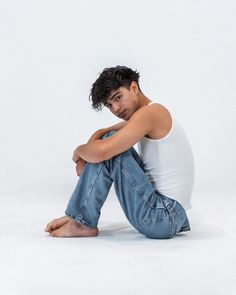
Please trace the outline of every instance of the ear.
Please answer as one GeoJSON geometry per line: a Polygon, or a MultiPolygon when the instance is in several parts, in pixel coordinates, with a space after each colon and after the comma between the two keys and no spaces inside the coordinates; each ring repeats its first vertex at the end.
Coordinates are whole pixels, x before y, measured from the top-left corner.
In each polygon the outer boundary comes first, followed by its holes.
{"type": "Polygon", "coordinates": [[[130,90],[131,90],[137,95],[139,91],[139,89],[138,84],[134,81],[132,81],[130,85],[130,90]]]}

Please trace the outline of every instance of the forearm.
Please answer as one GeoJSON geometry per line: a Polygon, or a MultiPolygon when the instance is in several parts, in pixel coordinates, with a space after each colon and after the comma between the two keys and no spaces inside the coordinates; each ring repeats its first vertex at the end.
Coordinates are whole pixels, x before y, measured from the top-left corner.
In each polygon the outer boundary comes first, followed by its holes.
{"type": "Polygon", "coordinates": [[[104,135],[110,131],[115,130],[117,131],[124,127],[127,123],[126,121],[121,121],[123,122],[120,122],[114,125],[104,128],[98,130],[94,133],[92,135],[89,139],[87,143],[93,142],[94,140],[101,139],[104,135]]]}
{"type": "Polygon", "coordinates": [[[109,130],[107,132],[114,130],[118,131],[119,130],[125,126],[128,122],[126,121],[122,121],[118,123],[113,125],[106,128],[105,129],[109,130]]]}
{"type": "Polygon", "coordinates": [[[103,161],[104,159],[103,144],[103,140],[97,139],[95,140],[86,144],[83,144],[77,147],[77,148],[75,151],[76,154],[81,158],[87,162],[94,163],[98,163],[103,161]]]}
{"type": "Polygon", "coordinates": [[[101,139],[103,135],[110,131],[115,130],[117,131],[124,127],[127,123],[127,121],[123,121],[108,127],[100,129],[93,134],[88,141],[87,144],[79,145],[75,151],[74,150],[75,156],[74,155],[75,163],[77,159],[81,158],[87,162],[93,163],[97,163],[105,160],[105,157],[103,147],[103,142],[101,139]]]}

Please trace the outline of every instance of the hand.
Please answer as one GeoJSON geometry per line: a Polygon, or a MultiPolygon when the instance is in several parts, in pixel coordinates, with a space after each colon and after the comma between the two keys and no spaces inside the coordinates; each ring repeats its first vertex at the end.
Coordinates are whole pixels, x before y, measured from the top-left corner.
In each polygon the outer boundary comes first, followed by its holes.
{"type": "Polygon", "coordinates": [[[88,143],[92,142],[98,139],[101,139],[103,135],[105,135],[108,131],[108,129],[106,128],[102,128],[104,129],[100,129],[93,133],[89,140],[88,139],[88,143]]]}
{"type": "Polygon", "coordinates": [[[80,158],[76,165],[76,171],[78,176],[80,176],[85,166],[86,162],[81,158],[80,158]]]}
{"type": "Polygon", "coordinates": [[[72,160],[76,163],[81,159],[83,159],[78,155],[77,150],[77,148],[73,153],[73,155],[72,160]]]}

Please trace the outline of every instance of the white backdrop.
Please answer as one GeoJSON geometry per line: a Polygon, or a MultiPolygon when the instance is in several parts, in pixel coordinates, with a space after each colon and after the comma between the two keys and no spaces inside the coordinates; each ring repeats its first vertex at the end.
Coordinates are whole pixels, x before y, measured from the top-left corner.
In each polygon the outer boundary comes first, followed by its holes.
{"type": "Polygon", "coordinates": [[[203,191],[232,193],[234,189],[235,171],[235,134],[236,46],[235,21],[236,5],[235,1],[186,0],[178,1],[137,0],[61,1],[11,1],[0,0],[0,7],[0,180],[0,195],[16,196],[20,194],[41,195],[55,194],[64,197],[69,195],[74,187],[77,178],[71,156],[76,146],[85,142],[94,130],[117,122],[116,118],[106,111],[99,113],[92,110],[88,98],[90,89],[92,84],[104,67],[124,65],[139,70],[141,90],[150,98],[161,103],[171,110],[182,124],[190,140],[195,158],[196,170],[195,190],[203,191]]]}

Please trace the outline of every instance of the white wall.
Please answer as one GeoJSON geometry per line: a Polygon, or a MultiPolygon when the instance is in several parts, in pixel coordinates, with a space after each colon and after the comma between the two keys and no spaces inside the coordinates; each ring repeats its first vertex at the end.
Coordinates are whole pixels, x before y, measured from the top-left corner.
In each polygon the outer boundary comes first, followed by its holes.
{"type": "Polygon", "coordinates": [[[0,174],[0,193],[12,195],[23,193],[31,195],[49,193],[61,195],[70,194],[77,179],[71,158],[72,152],[76,146],[86,141],[93,130],[115,123],[116,119],[106,111],[98,113],[92,110],[88,101],[89,92],[92,84],[104,67],[119,65],[126,65],[138,70],[141,75],[140,83],[143,91],[147,96],[169,107],[183,125],[192,145],[196,164],[196,190],[232,192],[235,178],[235,119],[236,61],[235,18],[236,6],[235,1],[186,0],[156,1],[121,0],[77,1],[2,1],[0,3],[0,174]]]}

